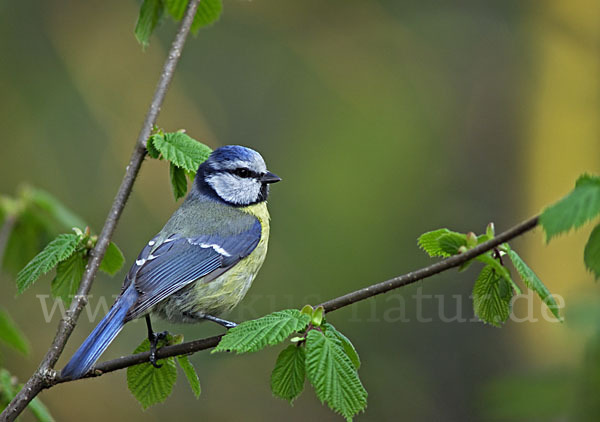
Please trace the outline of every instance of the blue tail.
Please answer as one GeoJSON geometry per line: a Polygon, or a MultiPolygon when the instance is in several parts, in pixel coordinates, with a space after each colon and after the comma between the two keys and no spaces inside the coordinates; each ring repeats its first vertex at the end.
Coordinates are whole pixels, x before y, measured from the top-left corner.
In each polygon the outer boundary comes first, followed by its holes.
{"type": "Polygon", "coordinates": [[[81,377],[88,371],[110,344],[122,329],[125,323],[125,316],[132,306],[137,296],[136,288],[128,288],[117,300],[106,315],[79,348],[61,372],[61,376],[76,379],[81,377]]]}

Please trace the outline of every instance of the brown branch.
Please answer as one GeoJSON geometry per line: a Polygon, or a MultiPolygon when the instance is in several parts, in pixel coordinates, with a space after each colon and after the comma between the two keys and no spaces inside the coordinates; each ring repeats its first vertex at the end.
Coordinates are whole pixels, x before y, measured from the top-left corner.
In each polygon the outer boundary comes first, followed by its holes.
{"type": "Polygon", "coordinates": [[[47,387],[55,372],[52,368],[58,360],[83,308],[87,302],[87,296],[98,269],[131,191],[136,178],[146,153],[145,143],[150,134],[155,123],[181,53],[192,24],[197,7],[200,0],[191,0],[188,5],[185,15],[178,30],[162,71],[149,108],[139,134],[127,169],[97,242],[96,246],[92,252],[75,299],[72,303],[65,317],[60,321],[57,333],[50,348],[36,371],[16,396],[0,415],[0,421],[13,421],[25,408],[28,404],[42,389],[47,387]]]}
{"type": "MultiPolygon", "coordinates": [[[[365,299],[411,284],[452,268],[457,267],[478,256],[497,247],[497,246],[533,229],[538,225],[539,216],[535,216],[511,228],[489,240],[463,253],[444,259],[429,266],[347,294],[328,301],[321,304],[328,313],[365,299]]],[[[216,336],[160,348],[157,353],[157,357],[161,359],[181,355],[189,354],[215,347],[219,342],[222,336],[216,336]]],[[[92,369],[84,378],[96,377],[117,370],[149,361],[149,351],[122,357],[101,363],[92,369]]],[[[47,387],[72,380],[63,378],[56,373],[48,381],[47,387]]]]}

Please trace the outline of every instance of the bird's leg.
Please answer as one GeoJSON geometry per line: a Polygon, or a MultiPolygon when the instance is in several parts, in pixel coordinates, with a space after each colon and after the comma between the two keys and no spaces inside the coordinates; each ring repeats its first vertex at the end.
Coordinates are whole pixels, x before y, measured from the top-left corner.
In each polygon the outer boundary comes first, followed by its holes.
{"type": "Polygon", "coordinates": [[[157,364],[156,355],[158,342],[163,339],[168,335],[168,331],[164,331],[159,333],[154,332],[151,323],[150,316],[148,313],[145,317],[148,331],[148,337],[150,345],[150,356],[149,360],[152,365],[156,368],[162,367],[162,365],[157,364]]]}
{"type": "Polygon", "coordinates": [[[229,321],[213,316],[212,315],[204,314],[203,316],[202,314],[202,318],[216,323],[228,329],[233,328],[237,326],[237,323],[229,321]]]}

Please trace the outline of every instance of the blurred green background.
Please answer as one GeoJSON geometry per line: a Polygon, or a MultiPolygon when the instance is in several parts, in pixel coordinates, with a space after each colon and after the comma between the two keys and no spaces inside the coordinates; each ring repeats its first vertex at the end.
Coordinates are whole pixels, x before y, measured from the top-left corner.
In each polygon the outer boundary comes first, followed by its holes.
{"type": "MultiPolygon", "coordinates": [[[[158,121],[168,131],[182,129],[212,147],[235,142],[260,150],[271,169],[285,179],[271,190],[272,234],[268,259],[244,302],[228,317],[239,321],[277,310],[322,301],[431,263],[415,244],[417,236],[438,227],[482,232],[491,220],[499,232],[530,216],[569,191],[580,172],[600,172],[600,3],[596,1],[496,1],[306,0],[302,1],[226,0],[221,21],[189,40],[158,121]]],[[[553,292],[565,298],[565,323],[548,322],[539,299],[517,301],[515,315],[530,313],[539,321],[509,322],[501,330],[475,322],[445,322],[459,311],[467,320],[473,318],[469,294],[478,270],[452,272],[330,314],[329,319],[352,339],[364,362],[359,373],[370,395],[367,411],[356,420],[459,421],[531,421],[598,420],[600,413],[600,289],[583,267],[582,251],[590,226],[545,246],[539,229],[512,243],[553,292]]],[[[13,195],[24,181],[54,193],[99,231],[119,184],[175,30],[173,22],[165,22],[144,52],[132,35],[139,4],[134,1],[1,1],[0,6],[0,117],[1,139],[0,192],[13,195]]],[[[40,395],[58,420],[164,420],[175,415],[181,420],[340,420],[317,400],[308,385],[293,407],[270,395],[269,378],[279,347],[256,354],[239,356],[199,353],[191,357],[200,374],[203,392],[196,401],[182,377],[168,401],[144,412],[127,390],[124,371],[56,387],[40,395]]],[[[166,163],[146,160],[114,237],[130,263],[177,206],[171,195],[166,163]]],[[[49,276],[18,298],[12,276],[0,275],[4,293],[1,301],[32,341],[32,355],[26,358],[2,348],[2,364],[24,381],[36,367],[54,335],[60,315],[46,323],[38,295],[49,294],[49,276]]],[[[146,334],[142,323],[130,324],[103,356],[103,360],[130,353],[146,334]]],[[[119,291],[125,269],[113,279],[101,273],[92,290],[91,308],[119,291]]],[[[156,328],[185,333],[187,340],[221,332],[211,325],[175,326],[159,323],[156,328]]],[[[85,312],[60,361],[60,368],[93,327],[85,312]]]]}

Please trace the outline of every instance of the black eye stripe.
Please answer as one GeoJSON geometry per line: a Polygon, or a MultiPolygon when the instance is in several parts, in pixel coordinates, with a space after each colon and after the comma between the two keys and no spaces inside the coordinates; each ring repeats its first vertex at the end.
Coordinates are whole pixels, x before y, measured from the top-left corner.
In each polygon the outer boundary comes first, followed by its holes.
{"type": "Polygon", "coordinates": [[[244,178],[259,178],[261,175],[258,173],[246,168],[235,168],[237,169],[228,170],[227,172],[238,176],[244,178]]]}

